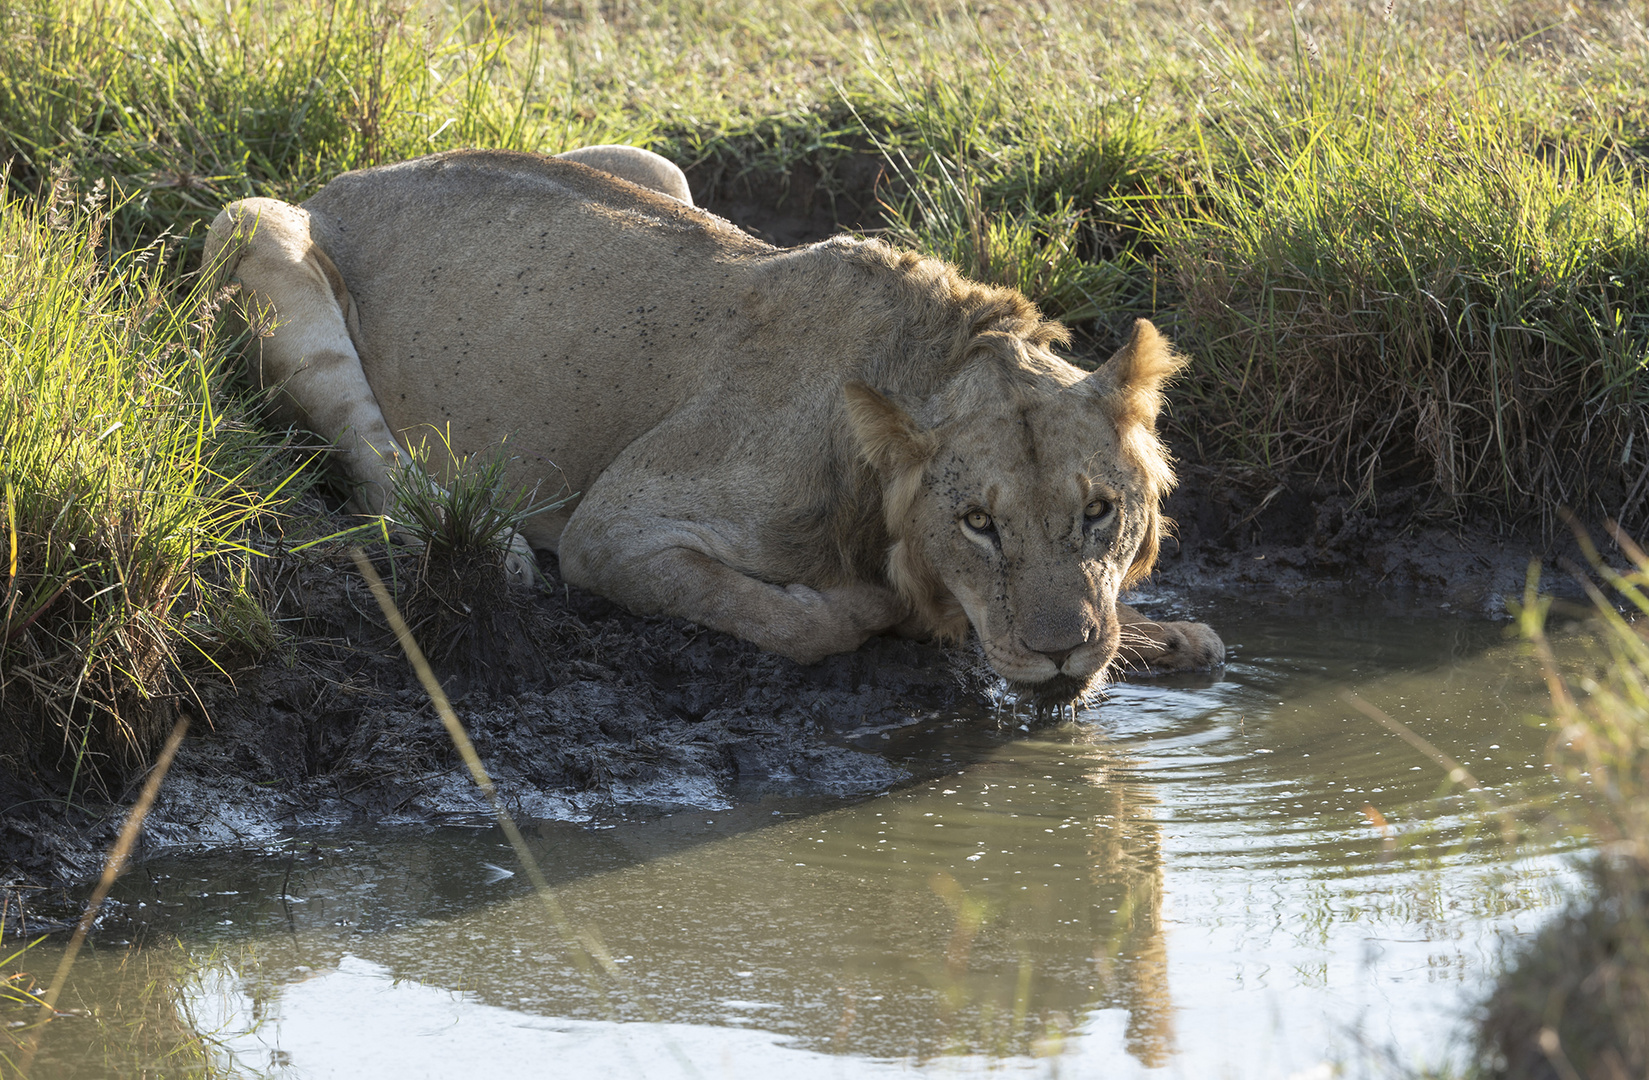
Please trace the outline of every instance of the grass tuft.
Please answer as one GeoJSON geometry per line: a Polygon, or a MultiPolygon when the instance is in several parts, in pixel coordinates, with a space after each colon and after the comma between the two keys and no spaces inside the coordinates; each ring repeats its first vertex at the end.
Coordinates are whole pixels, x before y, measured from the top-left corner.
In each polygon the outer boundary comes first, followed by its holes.
{"type": "MultiPolygon", "coordinates": [[[[502,689],[513,688],[520,679],[542,679],[544,665],[531,630],[534,616],[523,581],[512,583],[512,543],[519,541],[519,529],[529,518],[564,506],[572,497],[569,493],[539,500],[536,488],[512,487],[507,480],[510,461],[503,446],[483,454],[463,456],[454,452],[448,432],[436,428],[434,438],[407,446],[411,464],[393,473],[393,499],[384,524],[416,545],[416,567],[405,609],[414,631],[431,644],[433,657],[446,677],[502,689]]],[[[534,568],[517,551],[515,573],[530,573],[534,568]]]]}
{"type": "Polygon", "coordinates": [[[434,429],[435,448],[428,439],[406,446],[411,465],[393,471],[393,500],[386,516],[389,525],[414,539],[431,558],[463,558],[491,554],[501,562],[515,534],[529,518],[565,506],[572,494],[538,500],[536,488],[510,487],[506,476],[511,462],[503,445],[490,453],[464,456],[453,451],[448,430],[434,429]],[[439,474],[443,481],[441,486],[429,481],[430,474],[439,474]]]}
{"type": "Polygon", "coordinates": [[[0,748],[9,765],[27,769],[27,747],[42,755],[35,765],[67,773],[71,793],[80,778],[140,764],[170,721],[181,685],[180,662],[204,659],[211,646],[193,631],[234,625],[233,613],[244,604],[231,579],[213,584],[201,573],[207,565],[246,558],[242,533],[279,502],[283,485],[260,435],[236,415],[224,391],[221,360],[231,345],[216,330],[213,299],[197,290],[174,294],[161,245],[110,255],[106,252],[110,207],[100,195],[79,199],[63,184],[42,204],[0,194],[0,462],[4,539],[0,543],[0,748]]]}

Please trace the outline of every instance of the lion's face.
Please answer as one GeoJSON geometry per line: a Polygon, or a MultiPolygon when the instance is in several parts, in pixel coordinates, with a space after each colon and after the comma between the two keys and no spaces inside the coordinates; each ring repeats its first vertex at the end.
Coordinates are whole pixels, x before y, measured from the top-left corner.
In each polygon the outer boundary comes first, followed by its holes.
{"type": "Polygon", "coordinates": [[[1045,401],[966,420],[951,430],[925,474],[922,490],[909,511],[907,543],[919,535],[920,552],[947,593],[954,596],[975,629],[993,668],[1013,684],[1042,687],[1068,700],[1101,675],[1120,642],[1115,608],[1117,593],[1158,511],[1142,474],[1121,461],[1115,424],[1079,385],[1045,401]]]}
{"type": "MultiPolygon", "coordinates": [[[[888,569],[895,585],[940,633],[960,636],[971,623],[993,668],[1018,689],[1041,702],[1063,702],[1079,696],[1100,678],[1118,648],[1117,591],[1149,571],[1156,554],[1160,501],[1172,479],[1154,430],[1159,385],[1177,364],[1152,328],[1140,331],[1113,363],[1090,377],[1058,361],[1037,364],[1044,378],[1022,381],[995,394],[974,394],[965,408],[926,430],[883,398],[904,423],[903,445],[884,450],[890,532],[896,538],[888,569]],[[1146,372],[1133,360],[1142,351],[1153,351],[1146,372]]],[[[862,442],[871,433],[864,407],[854,406],[862,442]]]]}

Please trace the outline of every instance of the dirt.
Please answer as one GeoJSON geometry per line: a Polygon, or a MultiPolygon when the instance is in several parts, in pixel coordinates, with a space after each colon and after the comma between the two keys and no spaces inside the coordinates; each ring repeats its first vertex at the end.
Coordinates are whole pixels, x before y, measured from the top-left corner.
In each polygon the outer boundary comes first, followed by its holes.
{"type": "MultiPolygon", "coordinates": [[[[548,557],[545,584],[523,605],[519,621],[530,659],[503,671],[460,670],[432,656],[455,708],[510,809],[523,817],[581,819],[628,806],[717,808],[773,791],[851,795],[875,793],[909,778],[901,767],[844,745],[855,733],[902,725],[981,701],[971,652],[889,637],[807,668],[681,620],[635,617],[601,598],[560,583],[548,557]]],[[[352,561],[341,551],[283,559],[264,584],[277,625],[297,628],[273,653],[217,679],[196,673],[202,706],[144,830],[147,846],[244,844],[271,838],[287,828],[364,822],[419,824],[472,819],[490,814],[352,561]]],[[[0,775],[0,886],[22,891],[71,884],[96,874],[131,791],[65,810],[66,776],[39,774],[28,779],[0,775]]]]}
{"type": "MultiPolygon", "coordinates": [[[[1532,562],[1538,566],[1540,591],[1580,604],[1588,602],[1581,582],[1589,560],[1571,532],[1548,538],[1489,520],[1440,522],[1427,517],[1429,491],[1421,487],[1385,492],[1377,502],[1360,500],[1343,489],[1308,478],[1238,477],[1208,466],[1180,465],[1180,488],[1167,500],[1166,511],[1176,522],[1175,537],[1164,544],[1155,585],[1188,597],[1252,591],[1288,594],[1335,592],[1366,597],[1371,604],[1395,601],[1432,605],[1445,612],[1504,619],[1524,595],[1532,562]]],[[[1600,522],[1582,524],[1606,561],[1621,569],[1627,565],[1600,522]]]]}
{"type": "Polygon", "coordinates": [[[686,171],[695,202],[732,221],[759,238],[782,247],[818,242],[846,230],[863,232],[884,227],[887,223],[877,192],[884,182],[886,165],[880,155],[861,149],[824,165],[799,160],[781,172],[744,170],[720,160],[707,161],[686,171]]]}
{"type": "MultiPolygon", "coordinates": [[[[547,583],[513,616],[521,632],[495,670],[445,662],[446,690],[510,808],[521,816],[580,820],[632,806],[717,808],[772,792],[865,795],[911,779],[903,766],[846,745],[855,735],[913,724],[937,712],[967,711],[993,723],[993,686],[975,651],[884,637],[807,668],[680,620],[638,617],[558,581],[547,557],[547,583]]],[[[352,562],[340,550],[273,561],[263,584],[283,640],[275,649],[220,676],[200,676],[192,730],[146,825],[143,850],[256,843],[297,827],[372,822],[413,825],[475,818],[489,813],[352,562]]],[[[1373,507],[1315,482],[1232,477],[1209,467],[1187,466],[1167,509],[1180,525],[1142,602],[1148,614],[1196,617],[1200,599],[1217,594],[1340,593],[1435,602],[1438,608],[1502,618],[1508,600],[1521,596],[1531,555],[1545,555],[1545,584],[1579,596],[1560,560],[1582,561],[1572,543],[1554,547],[1485,529],[1455,531],[1423,523],[1416,493],[1395,492],[1373,507]]],[[[68,803],[70,777],[44,769],[25,777],[0,773],[0,918],[8,934],[51,923],[52,912],[71,913],[72,886],[96,874],[136,785],[68,803]]],[[[814,176],[798,173],[763,188],[737,176],[695,176],[695,193],[771,240],[794,243],[835,232],[845,205],[814,176]]],[[[869,196],[846,206],[855,215],[875,210],[869,196]]],[[[429,647],[440,656],[448,651],[439,632],[429,647]]]]}

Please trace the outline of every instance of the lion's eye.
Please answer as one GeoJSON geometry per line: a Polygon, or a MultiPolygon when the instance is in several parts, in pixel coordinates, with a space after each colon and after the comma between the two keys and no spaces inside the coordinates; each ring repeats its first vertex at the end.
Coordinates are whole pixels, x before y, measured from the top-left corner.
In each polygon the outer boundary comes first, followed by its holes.
{"type": "Polygon", "coordinates": [[[993,524],[991,516],[983,511],[975,509],[964,515],[964,521],[971,529],[981,532],[989,530],[993,524]]]}
{"type": "Polygon", "coordinates": [[[1113,505],[1105,499],[1095,499],[1086,505],[1084,512],[1087,519],[1091,521],[1099,519],[1109,514],[1113,505]]]}

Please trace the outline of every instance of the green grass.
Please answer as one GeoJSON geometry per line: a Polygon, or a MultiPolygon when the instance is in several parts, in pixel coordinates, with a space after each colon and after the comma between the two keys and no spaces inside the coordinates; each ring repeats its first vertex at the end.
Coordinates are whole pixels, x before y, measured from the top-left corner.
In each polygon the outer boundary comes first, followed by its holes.
{"type": "Polygon", "coordinates": [[[394,496],[385,512],[386,524],[405,533],[422,547],[426,554],[461,560],[491,553],[501,562],[512,537],[530,517],[563,507],[576,494],[562,490],[542,499],[536,489],[513,489],[505,480],[510,461],[507,444],[487,454],[464,456],[453,451],[448,431],[432,427],[423,440],[405,447],[415,469],[397,469],[392,475],[394,496]],[[441,486],[434,486],[424,478],[426,473],[440,476],[441,486]]]}
{"type": "Polygon", "coordinates": [[[590,124],[540,100],[534,75],[549,39],[541,33],[516,39],[480,15],[425,22],[394,3],[353,0],[324,4],[211,4],[180,0],[128,0],[116,4],[122,15],[111,19],[102,5],[77,0],[36,0],[0,13],[0,140],[13,159],[12,185],[37,195],[53,176],[66,172],[84,188],[103,180],[125,196],[113,216],[114,244],[128,248],[172,231],[198,252],[200,230],[226,202],[254,194],[301,201],[339,172],[456,147],[543,148],[631,136],[624,124],[590,124]]]}
{"type": "Polygon", "coordinates": [[[281,481],[260,433],[241,421],[225,399],[221,360],[232,344],[217,334],[211,300],[197,289],[178,292],[162,246],[112,254],[101,244],[108,231],[105,198],[59,186],[44,203],[0,195],[0,500],[0,752],[16,766],[37,751],[37,765],[66,774],[71,797],[77,783],[141,761],[187,688],[180,664],[208,664],[214,652],[264,635],[268,623],[236,586],[230,565],[242,550],[241,535],[280,497],[281,481]]]}
{"type": "Polygon", "coordinates": [[[1496,70],[1415,74],[1403,85],[1390,78],[1403,62],[1391,30],[1369,26],[1335,59],[1300,54],[1282,68],[1228,42],[1219,53],[1225,84],[1197,125],[1203,160],[1192,191],[1169,205],[1147,230],[1173,270],[1198,363],[1193,410],[1203,444],[1264,465],[1304,465],[1373,495],[1389,480],[1427,484],[1438,511],[1551,516],[1558,507],[1641,522],[1649,451],[1649,197],[1642,163],[1606,125],[1560,138],[1534,127],[1496,70]]]}

